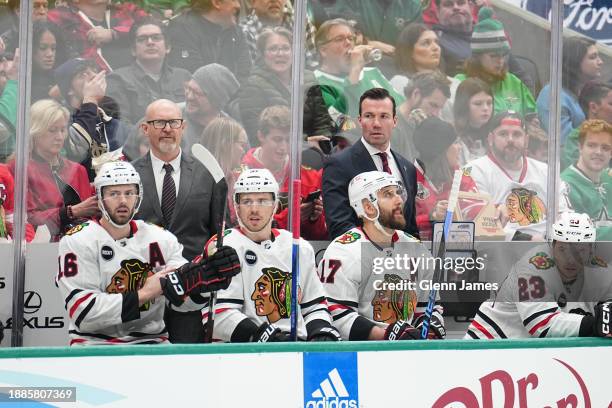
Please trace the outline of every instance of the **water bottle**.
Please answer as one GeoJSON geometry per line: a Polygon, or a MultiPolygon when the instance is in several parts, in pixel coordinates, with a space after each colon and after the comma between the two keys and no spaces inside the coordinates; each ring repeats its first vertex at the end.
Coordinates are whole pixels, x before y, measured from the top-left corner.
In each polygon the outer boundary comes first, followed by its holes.
{"type": "Polygon", "coordinates": [[[368,51],[367,52],[365,57],[366,63],[370,63],[380,61],[382,58],[382,51],[379,49],[375,48],[368,51]]]}

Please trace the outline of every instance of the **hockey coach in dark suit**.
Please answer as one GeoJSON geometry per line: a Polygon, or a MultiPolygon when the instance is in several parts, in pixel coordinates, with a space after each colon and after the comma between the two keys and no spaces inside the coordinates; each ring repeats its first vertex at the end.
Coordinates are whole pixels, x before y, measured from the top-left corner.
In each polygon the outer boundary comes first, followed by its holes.
{"type": "MultiPolygon", "coordinates": [[[[183,246],[183,256],[190,261],[201,253],[206,242],[215,232],[214,215],[223,210],[212,204],[221,200],[212,200],[215,193],[215,182],[209,171],[188,152],[181,150],[180,145],[185,125],[180,108],[172,101],[161,99],[151,103],[147,108],[141,130],[150,142],[150,151],[142,157],[133,162],[135,169],[139,172],[144,192],[142,203],[135,217],[161,226],[172,232],[183,246]]],[[[202,342],[204,338],[201,312],[182,313],[166,308],[165,319],[172,343],[189,343],[202,342]]]]}
{"type": "Polygon", "coordinates": [[[413,164],[389,147],[392,132],[397,123],[395,100],[385,88],[371,88],[361,96],[359,106],[359,121],[362,131],[362,138],[350,147],[329,157],[324,167],[322,183],[326,222],[332,239],[339,236],[348,230],[358,225],[358,220],[349,203],[348,192],[348,186],[351,179],[358,174],[369,171],[384,171],[394,175],[403,183],[407,196],[404,212],[406,223],[405,231],[415,237],[419,237],[415,214],[415,195],[417,191],[416,170],[413,164]]]}

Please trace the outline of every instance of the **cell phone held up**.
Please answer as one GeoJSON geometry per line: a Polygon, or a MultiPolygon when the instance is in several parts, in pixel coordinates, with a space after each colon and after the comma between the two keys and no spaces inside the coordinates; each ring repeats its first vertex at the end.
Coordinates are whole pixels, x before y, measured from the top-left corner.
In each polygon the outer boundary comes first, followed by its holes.
{"type": "Polygon", "coordinates": [[[308,194],[308,195],[303,201],[304,203],[308,203],[313,202],[321,196],[321,190],[317,190],[308,194]]]}

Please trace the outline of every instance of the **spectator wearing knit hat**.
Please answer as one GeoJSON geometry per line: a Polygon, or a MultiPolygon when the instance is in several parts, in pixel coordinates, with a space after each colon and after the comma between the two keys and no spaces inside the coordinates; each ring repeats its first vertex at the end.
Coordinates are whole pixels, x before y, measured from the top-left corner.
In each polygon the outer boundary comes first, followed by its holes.
{"type": "MultiPolygon", "coordinates": [[[[417,193],[415,197],[416,219],[421,239],[429,241],[432,237],[432,221],[443,221],[446,213],[454,171],[458,169],[460,165],[461,144],[452,125],[436,117],[430,117],[421,122],[416,129],[414,142],[420,157],[414,161],[417,172],[417,193]]],[[[477,191],[475,184],[470,178],[462,178],[461,191],[477,191]]],[[[478,212],[473,210],[467,212],[462,219],[472,219],[478,212]]],[[[469,204],[462,200],[459,204],[460,208],[468,208],[469,204]]]]}
{"type": "Polygon", "coordinates": [[[466,61],[465,74],[459,74],[455,77],[461,81],[469,77],[476,77],[481,79],[491,86],[494,97],[494,112],[513,111],[518,112],[523,116],[536,110],[535,100],[530,91],[518,77],[508,71],[508,61],[510,49],[510,45],[506,36],[503,25],[500,21],[493,19],[491,9],[485,7],[480,10],[478,23],[473,29],[471,44],[472,56],[466,61]]]}
{"type": "MultiPolygon", "coordinates": [[[[477,15],[483,2],[482,0],[471,1],[465,0],[435,0],[435,11],[438,22],[432,25],[432,29],[437,33],[442,54],[442,59],[445,73],[450,76],[454,76],[462,72],[465,62],[472,56],[471,42],[474,26],[477,21],[477,15]]],[[[508,62],[509,70],[520,79],[535,93],[535,81],[510,53],[508,62]]],[[[425,23],[429,24],[427,16],[433,10],[429,9],[423,12],[425,23]]]]}
{"type": "Polygon", "coordinates": [[[92,159],[98,157],[104,153],[111,152],[123,147],[130,131],[129,127],[118,120],[119,111],[112,115],[100,106],[104,102],[114,105],[113,101],[106,97],[106,80],[104,71],[97,72],[97,66],[94,61],[80,58],[76,58],[67,61],[55,70],[55,78],[65,105],[71,112],[69,135],[65,144],[66,156],[71,160],[82,164],[88,171],[90,182],[96,176],[91,164],[92,159]]]}
{"type": "Polygon", "coordinates": [[[223,65],[215,63],[200,67],[192,74],[191,78],[185,85],[185,105],[184,112],[187,126],[183,135],[183,148],[190,151],[191,146],[199,140],[206,126],[215,118],[221,116],[227,116],[239,121],[240,115],[234,103],[240,85],[233,73],[223,65]]]}

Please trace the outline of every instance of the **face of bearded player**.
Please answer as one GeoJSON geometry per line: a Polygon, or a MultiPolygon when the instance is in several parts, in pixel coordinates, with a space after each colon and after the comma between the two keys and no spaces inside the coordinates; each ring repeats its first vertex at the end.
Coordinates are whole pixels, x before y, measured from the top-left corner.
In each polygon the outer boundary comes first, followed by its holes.
{"type": "Polygon", "coordinates": [[[135,210],[135,207],[138,200],[138,186],[131,184],[129,185],[120,185],[103,187],[103,204],[109,216],[114,223],[118,225],[126,225],[130,220],[135,210]]]}
{"type": "Polygon", "coordinates": [[[396,186],[388,186],[379,190],[377,194],[378,198],[377,202],[380,211],[379,218],[379,223],[384,227],[395,230],[401,230],[405,228],[406,222],[403,212],[404,204],[403,189],[399,188],[396,186]]]}

